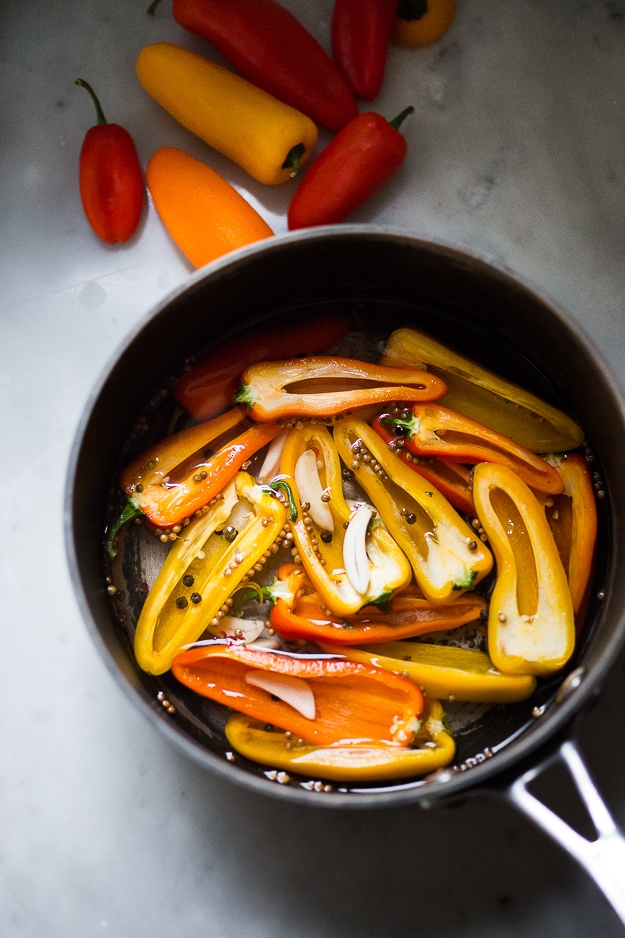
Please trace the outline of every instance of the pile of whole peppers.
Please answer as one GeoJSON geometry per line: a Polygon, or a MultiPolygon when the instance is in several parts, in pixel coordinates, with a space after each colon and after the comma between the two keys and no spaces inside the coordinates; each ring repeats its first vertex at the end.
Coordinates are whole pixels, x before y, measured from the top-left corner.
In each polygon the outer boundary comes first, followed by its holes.
{"type": "Polygon", "coordinates": [[[139,666],[154,676],[170,671],[185,686],[230,708],[226,737],[236,752],[275,769],[331,780],[371,780],[421,775],[451,762],[456,748],[444,718],[444,700],[511,703],[531,696],[539,680],[558,672],[570,660],[588,599],[597,531],[595,484],[582,454],[583,431],[568,415],[411,327],[393,331],[378,364],[321,354],[349,334],[349,320],[322,316],[281,332],[281,349],[294,357],[277,361],[268,336],[253,331],[221,345],[196,362],[172,390],[192,424],[142,452],[120,475],[126,505],[108,531],[107,548],[112,558],[125,521],[139,517],[170,547],[137,620],[133,647],[139,666]],[[465,647],[451,632],[464,626],[486,630],[484,648],[465,647]],[[436,644],[434,632],[452,636],[445,644],[436,644]]]}
{"type": "MultiPolygon", "coordinates": [[[[331,57],[295,17],[276,0],[173,0],[173,18],[184,28],[214,45],[237,71],[233,71],[179,45],[160,41],[142,49],[135,66],[140,84],[167,111],[185,127],[264,184],[275,185],[302,174],[287,214],[290,229],[340,222],[358,208],[394,174],[406,158],[406,142],[398,127],[413,108],[408,106],[391,122],[371,110],[359,114],[356,99],[374,100],[382,85],[389,42],[412,48],[435,40],[446,31],[455,13],[453,0],[336,0],[332,14],[331,57]],[[323,151],[314,158],[319,124],[336,134],[323,151]]],[[[175,147],[163,147],[153,154],[146,168],[146,183],[160,218],[175,243],[196,268],[234,249],[271,236],[273,232],[256,210],[224,179],[209,166],[175,147]]],[[[85,214],[95,233],[110,244],[127,241],[137,229],[143,198],[142,173],[131,136],[119,125],[107,125],[95,96],[99,124],[88,132],[80,157],[80,190],[85,214]]],[[[161,0],[154,0],[147,12],[153,15],[161,0]]]]}

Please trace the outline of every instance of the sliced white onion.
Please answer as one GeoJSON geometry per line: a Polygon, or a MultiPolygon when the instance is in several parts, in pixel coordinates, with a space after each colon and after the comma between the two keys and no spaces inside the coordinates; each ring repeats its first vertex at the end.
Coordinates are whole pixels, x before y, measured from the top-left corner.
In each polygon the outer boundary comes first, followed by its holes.
{"type": "Polygon", "coordinates": [[[269,447],[259,473],[258,476],[259,481],[266,484],[272,481],[279,474],[281,456],[288,435],[288,431],[283,431],[274,438],[269,447]]]}
{"type": "Polygon", "coordinates": [[[301,454],[296,463],[294,471],[294,478],[302,504],[308,502],[310,506],[308,512],[314,522],[322,528],[331,532],[334,532],[334,521],[328,504],[322,500],[323,489],[318,470],[316,453],[311,449],[307,449],[301,454]]]}
{"type": "Polygon", "coordinates": [[[216,627],[216,631],[223,634],[227,637],[241,638],[246,644],[255,641],[263,632],[267,624],[263,619],[246,619],[233,616],[224,616],[219,621],[219,626],[216,627]]]}
{"type": "Polygon", "coordinates": [[[264,690],[291,706],[307,719],[314,720],[316,711],[314,696],[309,684],[303,679],[267,671],[252,669],[245,674],[245,682],[264,690]]]}
{"type": "Polygon", "coordinates": [[[362,594],[366,593],[370,580],[370,566],[366,548],[366,534],[368,525],[373,513],[371,506],[365,504],[357,509],[346,530],[343,547],[343,560],[348,579],[356,591],[362,594]]]}

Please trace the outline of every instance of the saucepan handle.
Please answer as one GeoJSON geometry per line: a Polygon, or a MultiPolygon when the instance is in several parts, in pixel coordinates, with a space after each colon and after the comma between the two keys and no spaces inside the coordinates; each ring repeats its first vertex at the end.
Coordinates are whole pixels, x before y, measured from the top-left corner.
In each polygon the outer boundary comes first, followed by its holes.
{"type": "Polygon", "coordinates": [[[500,795],[534,822],[580,863],[602,891],[621,920],[625,925],[625,838],[617,826],[592,780],[582,757],[574,741],[566,739],[559,745],[558,749],[505,787],[499,790],[500,795]],[[564,763],[594,825],[596,832],[595,839],[589,840],[582,836],[531,792],[528,786],[552,765],[559,761],[564,763]]]}

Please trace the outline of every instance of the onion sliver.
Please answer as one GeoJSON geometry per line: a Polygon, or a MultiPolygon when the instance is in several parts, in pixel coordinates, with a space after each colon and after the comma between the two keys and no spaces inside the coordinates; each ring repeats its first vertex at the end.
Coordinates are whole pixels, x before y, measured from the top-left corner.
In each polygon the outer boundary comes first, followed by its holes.
{"type": "Polygon", "coordinates": [[[370,566],[366,548],[366,534],[369,522],[374,510],[368,505],[364,503],[356,512],[346,529],[343,547],[343,560],[348,579],[356,591],[362,594],[366,593],[370,580],[370,566]]]}
{"type": "Polygon", "coordinates": [[[249,619],[239,618],[235,616],[223,616],[215,630],[223,634],[227,637],[241,638],[244,642],[249,643],[255,641],[263,632],[267,624],[263,619],[249,619]]]}
{"type": "Polygon", "coordinates": [[[334,521],[328,504],[322,500],[323,490],[317,465],[317,457],[313,449],[306,449],[297,460],[294,470],[294,477],[301,503],[309,503],[308,512],[313,521],[322,528],[331,532],[334,532],[334,521]]]}
{"type": "Polygon", "coordinates": [[[283,431],[271,442],[268,449],[259,473],[258,478],[260,482],[265,483],[271,482],[279,473],[280,461],[283,449],[288,435],[288,431],[283,431]]]}
{"type": "Polygon", "coordinates": [[[291,706],[307,719],[314,720],[316,711],[314,696],[310,686],[305,680],[287,675],[278,674],[260,670],[251,670],[246,673],[245,678],[246,683],[253,685],[272,694],[291,706]]]}

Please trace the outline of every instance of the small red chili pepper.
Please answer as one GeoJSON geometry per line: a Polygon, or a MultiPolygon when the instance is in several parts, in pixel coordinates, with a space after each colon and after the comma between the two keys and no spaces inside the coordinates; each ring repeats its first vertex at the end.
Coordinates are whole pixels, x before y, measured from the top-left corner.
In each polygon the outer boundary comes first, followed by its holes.
{"type": "Polygon", "coordinates": [[[107,123],[99,101],[89,84],[80,78],[74,82],[88,91],[95,105],[98,123],[87,131],[80,153],[79,166],[79,180],[81,200],[87,220],[98,237],[109,244],[126,242],[134,233],[139,223],[144,195],[143,175],[134,143],[128,131],[120,125],[107,123]]]}
{"type": "Polygon", "coordinates": [[[552,494],[563,492],[564,484],[559,472],[545,460],[504,436],[462,415],[437,404],[414,404],[405,418],[390,415],[382,420],[383,426],[405,433],[406,447],[414,456],[434,456],[454,462],[469,464],[487,462],[506,466],[512,470],[531,488],[552,494]]]}
{"type": "Polygon", "coordinates": [[[407,146],[405,138],[398,130],[405,117],[415,110],[410,105],[390,122],[375,112],[366,112],[353,119],[329,144],[313,162],[296,191],[288,211],[288,226],[290,230],[307,227],[341,222],[371,197],[401,166],[406,156],[407,146]]]}
{"type": "Polygon", "coordinates": [[[397,9],[397,0],[336,0],[332,20],[332,47],[335,60],[355,94],[366,100],[373,100],[380,90],[384,76],[388,47],[397,9]]]}
{"type": "Polygon", "coordinates": [[[382,421],[393,417],[388,414],[381,414],[372,421],[371,426],[387,444],[394,444],[395,451],[403,462],[434,485],[439,491],[455,508],[473,517],[474,511],[470,485],[471,467],[466,465],[432,457],[419,457],[405,451],[405,444],[397,445],[404,437],[394,435],[382,421]]]}
{"type": "Polygon", "coordinates": [[[274,603],[270,613],[271,626],[281,636],[288,639],[303,639],[319,642],[331,642],[337,645],[351,646],[398,640],[437,631],[453,629],[479,618],[481,612],[487,604],[475,593],[466,593],[451,603],[437,604],[429,602],[417,588],[409,587],[389,600],[387,610],[372,605],[365,607],[348,620],[329,612],[325,603],[300,565],[284,564],[278,569],[278,579],[273,586],[263,588],[263,596],[274,603]]]}
{"type": "MultiPolygon", "coordinates": [[[[357,114],[357,107],[349,86],[334,62],[318,42],[290,12],[274,0],[173,0],[173,17],[182,27],[212,43],[239,72],[245,78],[268,93],[301,111],[313,120],[337,132],[357,114]]],[[[147,11],[152,14],[161,0],[155,0],[147,11]]]]}
{"type": "Polygon", "coordinates": [[[260,361],[270,361],[285,357],[295,357],[322,352],[339,340],[349,331],[350,325],[348,317],[337,315],[322,315],[302,322],[286,326],[280,326],[278,332],[265,326],[248,330],[244,335],[237,335],[220,343],[199,359],[174,386],[174,394],[180,406],[198,421],[205,421],[231,406],[238,379],[245,368],[260,361]]]}

